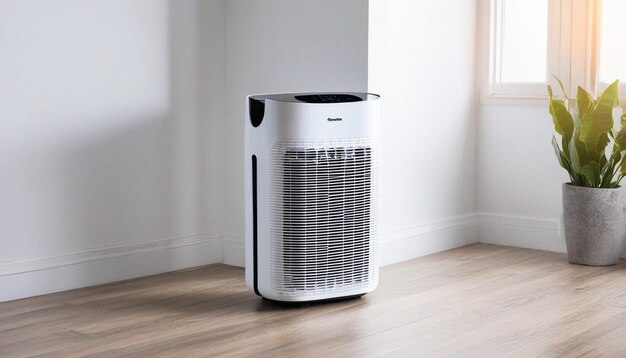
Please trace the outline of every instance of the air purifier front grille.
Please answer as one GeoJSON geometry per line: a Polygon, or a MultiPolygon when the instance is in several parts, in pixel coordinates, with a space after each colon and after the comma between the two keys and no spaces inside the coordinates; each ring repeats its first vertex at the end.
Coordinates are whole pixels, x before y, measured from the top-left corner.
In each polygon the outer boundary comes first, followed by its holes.
{"type": "Polygon", "coordinates": [[[274,146],[272,153],[271,184],[271,224],[270,231],[271,267],[270,282],[272,290],[283,295],[314,295],[334,293],[366,288],[376,280],[374,267],[375,233],[375,198],[373,194],[375,173],[375,147],[365,139],[340,142],[319,142],[313,143],[281,142],[274,146]]]}

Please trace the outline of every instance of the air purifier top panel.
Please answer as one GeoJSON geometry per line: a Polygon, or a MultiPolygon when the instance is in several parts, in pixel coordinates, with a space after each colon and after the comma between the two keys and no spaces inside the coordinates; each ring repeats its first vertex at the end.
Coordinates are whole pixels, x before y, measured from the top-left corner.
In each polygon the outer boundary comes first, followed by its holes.
{"type": "Polygon", "coordinates": [[[334,92],[332,93],[286,93],[278,94],[256,95],[250,96],[253,100],[263,101],[267,99],[282,102],[304,103],[323,104],[330,104],[356,102],[376,100],[380,97],[375,94],[356,92],[334,92]]]}
{"type": "Polygon", "coordinates": [[[261,144],[267,149],[275,142],[281,140],[311,140],[341,138],[363,138],[376,136],[377,110],[379,103],[379,96],[374,94],[355,92],[326,92],[324,93],[298,93],[260,94],[248,96],[248,130],[258,129],[264,133],[256,131],[253,137],[254,143],[261,144]]]}

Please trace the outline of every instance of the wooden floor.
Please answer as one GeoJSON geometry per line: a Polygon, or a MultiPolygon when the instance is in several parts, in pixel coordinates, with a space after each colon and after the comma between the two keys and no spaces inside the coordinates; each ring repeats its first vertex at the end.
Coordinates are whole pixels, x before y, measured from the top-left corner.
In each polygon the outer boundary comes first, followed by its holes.
{"type": "Polygon", "coordinates": [[[477,244],[382,268],[379,289],[361,299],[296,307],[284,306],[261,300],[249,292],[243,282],[243,269],[214,264],[203,268],[4,303],[0,304],[0,357],[42,355],[67,357],[88,355],[103,356],[239,356],[270,357],[282,356],[335,357],[403,356],[454,357],[536,357],[589,356],[626,357],[626,263],[620,262],[619,266],[599,268],[569,265],[564,255],[523,249],[477,244]]]}

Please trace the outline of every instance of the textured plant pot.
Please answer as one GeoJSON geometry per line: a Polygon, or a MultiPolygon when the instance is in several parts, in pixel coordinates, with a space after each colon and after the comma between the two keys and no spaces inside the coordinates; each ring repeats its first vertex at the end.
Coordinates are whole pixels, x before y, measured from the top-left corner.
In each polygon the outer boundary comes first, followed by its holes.
{"type": "Polygon", "coordinates": [[[565,183],[562,191],[565,234],[568,258],[571,263],[586,265],[599,266],[613,265],[617,263],[623,243],[621,188],[613,189],[590,188],[575,186],[565,183]]]}

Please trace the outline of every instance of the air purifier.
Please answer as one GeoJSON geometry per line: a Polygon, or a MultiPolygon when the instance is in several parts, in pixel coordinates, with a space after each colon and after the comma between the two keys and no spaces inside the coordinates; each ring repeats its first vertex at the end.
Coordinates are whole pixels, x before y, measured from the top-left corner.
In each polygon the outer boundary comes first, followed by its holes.
{"type": "Polygon", "coordinates": [[[286,94],[250,95],[247,99],[247,119],[245,125],[245,226],[246,284],[253,292],[266,299],[293,302],[327,300],[361,296],[376,288],[378,280],[377,249],[377,196],[379,95],[365,93],[302,93],[286,94]]]}

